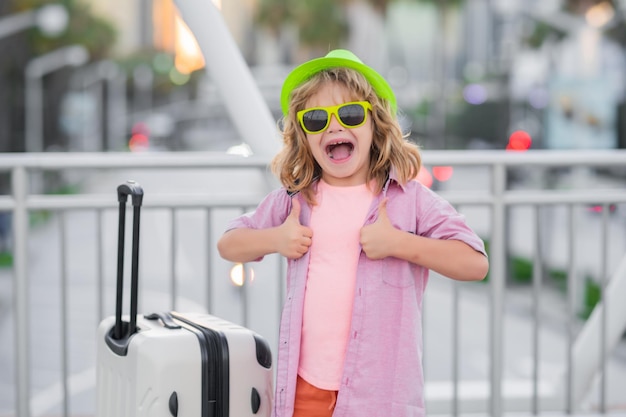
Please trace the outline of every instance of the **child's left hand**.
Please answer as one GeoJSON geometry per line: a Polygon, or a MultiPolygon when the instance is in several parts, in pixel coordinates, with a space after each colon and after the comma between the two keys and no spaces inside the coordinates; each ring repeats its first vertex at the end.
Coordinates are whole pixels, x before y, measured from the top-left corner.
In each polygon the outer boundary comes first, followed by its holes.
{"type": "Polygon", "coordinates": [[[392,244],[394,240],[394,234],[399,231],[392,224],[388,216],[386,206],[388,198],[384,198],[379,204],[377,220],[373,223],[365,226],[361,228],[360,237],[360,243],[364,252],[369,259],[382,259],[392,254],[392,244]]]}

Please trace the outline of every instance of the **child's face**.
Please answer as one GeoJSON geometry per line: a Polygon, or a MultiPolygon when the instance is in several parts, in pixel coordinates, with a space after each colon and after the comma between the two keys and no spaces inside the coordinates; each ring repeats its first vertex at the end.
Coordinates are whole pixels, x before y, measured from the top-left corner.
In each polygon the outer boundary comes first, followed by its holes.
{"type": "MultiPolygon", "coordinates": [[[[366,110],[366,122],[360,126],[352,128],[343,127],[333,114],[327,127],[318,134],[305,133],[314,158],[322,169],[322,177],[328,184],[338,186],[351,186],[365,183],[369,166],[370,152],[373,136],[373,130],[372,119],[370,111],[366,110]]],[[[305,108],[334,106],[355,101],[345,86],[339,84],[331,83],[325,85],[307,101],[305,108]]]]}

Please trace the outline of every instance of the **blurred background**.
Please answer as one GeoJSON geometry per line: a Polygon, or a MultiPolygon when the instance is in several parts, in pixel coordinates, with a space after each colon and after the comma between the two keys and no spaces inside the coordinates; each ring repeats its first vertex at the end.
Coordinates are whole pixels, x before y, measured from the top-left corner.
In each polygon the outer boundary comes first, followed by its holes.
{"type": "MultiPolygon", "coordinates": [[[[209,67],[231,65],[233,56],[201,54],[203,42],[217,44],[223,39],[196,39],[172,0],[0,0],[0,416],[94,415],[96,326],[113,311],[116,215],[113,192],[121,179],[136,178],[147,191],[142,263],[142,310],[176,308],[210,312],[258,331],[275,347],[283,288],[281,260],[274,257],[257,265],[232,265],[218,258],[213,244],[230,218],[252,208],[269,187],[266,168],[274,126],[281,117],[279,97],[283,79],[295,65],[338,48],[349,48],[390,82],[398,98],[400,120],[410,139],[423,147],[426,167],[420,180],[454,202],[489,247],[492,269],[488,281],[460,286],[438,278],[430,280],[425,310],[426,397],[433,414],[457,415],[463,411],[499,417],[503,411],[536,415],[540,409],[566,414],[576,411],[623,414],[626,409],[626,309],[611,316],[595,308],[605,295],[614,297],[610,312],[622,307],[621,296],[626,280],[626,196],[626,107],[626,0],[213,0],[231,39],[258,89],[231,94],[209,67]],[[232,112],[233,105],[245,105],[245,93],[259,93],[269,110],[272,126],[246,136],[232,112]],[[11,225],[25,226],[12,235],[11,225]]],[[[263,117],[245,113],[253,128],[263,117]]]]}
{"type": "MultiPolygon", "coordinates": [[[[457,149],[478,148],[611,149],[624,147],[625,1],[612,0],[354,0],[334,1],[234,0],[215,2],[274,115],[279,118],[279,89],[286,73],[295,65],[340,46],[350,49],[389,80],[397,94],[405,128],[411,131],[411,138],[427,149],[457,149]]],[[[210,77],[202,70],[206,63],[195,39],[178,14],[172,0],[65,0],[57,2],[36,0],[4,0],[0,7],[0,152],[163,150],[223,150],[239,142],[210,77]]]]}

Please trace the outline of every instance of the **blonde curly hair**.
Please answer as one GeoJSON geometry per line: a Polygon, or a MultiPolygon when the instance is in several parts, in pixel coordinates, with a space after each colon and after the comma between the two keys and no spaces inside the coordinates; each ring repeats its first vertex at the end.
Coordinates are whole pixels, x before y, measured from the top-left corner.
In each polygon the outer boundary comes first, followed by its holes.
{"type": "Polygon", "coordinates": [[[421,164],[421,158],[418,147],[407,140],[388,101],[379,99],[372,87],[358,71],[343,66],[324,70],[315,74],[292,91],[287,115],[281,120],[284,146],[271,162],[271,170],[290,193],[301,192],[309,204],[315,204],[314,191],[311,186],[321,175],[321,168],[315,160],[305,133],[297,120],[297,112],[305,108],[307,101],[329,82],[346,87],[351,93],[353,101],[368,101],[372,106],[373,137],[370,152],[370,164],[366,182],[373,185],[372,191],[376,194],[381,192],[393,166],[400,183],[404,184],[417,177],[421,164]]]}

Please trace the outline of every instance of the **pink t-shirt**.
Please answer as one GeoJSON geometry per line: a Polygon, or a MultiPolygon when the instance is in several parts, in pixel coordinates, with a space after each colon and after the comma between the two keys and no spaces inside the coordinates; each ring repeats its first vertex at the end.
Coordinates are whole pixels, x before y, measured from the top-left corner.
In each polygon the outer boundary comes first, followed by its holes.
{"type": "Polygon", "coordinates": [[[373,198],[372,192],[365,184],[351,187],[337,187],[320,180],[316,197],[317,205],[313,207],[310,224],[314,234],[311,247],[303,314],[301,350],[298,372],[307,382],[319,388],[329,390],[339,390],[351,321],[358,261],[360,253],[360,230],[363,226],[373,198]]]}

